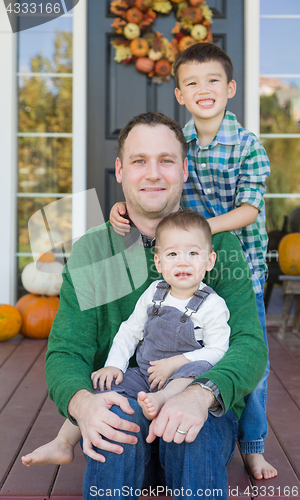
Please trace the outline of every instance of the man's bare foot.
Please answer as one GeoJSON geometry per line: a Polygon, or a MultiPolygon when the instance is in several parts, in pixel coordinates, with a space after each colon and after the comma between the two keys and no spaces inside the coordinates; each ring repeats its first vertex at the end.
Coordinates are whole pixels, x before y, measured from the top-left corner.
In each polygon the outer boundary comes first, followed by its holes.
{"type": "Polygon", "coordinates": [[[147,419],[151,420],[155,418],[166,401],[166,398],[163,390],[153,393],[146,393],[142,391],[138,393],[138,400],[137,398],[138,403],[141,407],[144,415],[147,419]]]}
{"type": "Polygon", "coordinates": [[[54,464],[60,465],[64,464],[68,464],[72,462],[74,457],[74,447],[69,443],[65,441],[62,441],[57,438],[52,441],[38,448],[31,453],[21,457],[22,463],[27,466],[35,465],[54,464]]]}
{"type": "Polygon", "coordinates": [[[269,479],[277,476],[277,471],[272,465],[267,462],[262,454],[244,454],[243,456],[246,464],[250,470],[255,479],[269,479]]]}

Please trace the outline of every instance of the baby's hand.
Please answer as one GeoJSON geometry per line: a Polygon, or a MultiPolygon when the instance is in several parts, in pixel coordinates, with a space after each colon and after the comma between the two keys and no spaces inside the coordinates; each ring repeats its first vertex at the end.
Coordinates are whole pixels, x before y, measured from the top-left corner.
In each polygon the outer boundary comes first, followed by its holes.
{"type": "Polygon", "coordinates": [[[149,362],[151,366],[147,370],[150,375],[148,379],[150,386],[151,392],[158,384],[158,390],[160,390],[169,378],[178,368],[184,364],[188,363],[190,361],[183,355],[179,355],[154,361],[149,362]]]}
{"type": "Polygon", "coordinates": [[[120,235],[123,236],[130,231],[129,220],[124,217],[126,213],[126,204],[123,202],[117,202],[112,208],[110,214],[110,223],[111,223],[113,227],[115,232],[120,235]]]}
{"type": "Polygon", "coordinates": [[[107,366],[96,371],[91,374],[91,378],[93,383],[93,388],[97,390],[98,380],[99,382],[99,388],[101,391],[105,390],[105,382],[106,384],[106,389],[109,390],[111,389],[111,383],[115,378],[115,384],[118,385],[123,379],[123,372],[119,369],[115,367],[111,366],[107,366]]]}

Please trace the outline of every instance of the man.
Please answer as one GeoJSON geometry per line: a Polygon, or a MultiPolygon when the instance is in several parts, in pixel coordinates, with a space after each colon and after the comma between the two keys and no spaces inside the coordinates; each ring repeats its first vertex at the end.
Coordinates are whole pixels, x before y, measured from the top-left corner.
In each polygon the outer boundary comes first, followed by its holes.
{"type": "Polygon", "coordinates": [[[114,337],[121,323],[129,317],[138,298],[152,282],[160,277],[154,268],[152,246],[157,224],[166,215],[179,209],[181,190],[187,176],[186,143],[179,125],[163,115],[149,112],[132,119],[120,133],[118,157],[116,161],[116,178],[123,188],[132,229],[124,238],[115,234],[109,223],[90,231],[75,244],[64,275],[60,305],[49,340],[49,347],[46,359],[46,375],[50,396],[56,403],[60,412],[78,424],[83,438],[83,449],[88,459],[83,489],[84,499],[92,498],[97,492],[101,496],[123,496],[138,497],[144,480],[145,466],[150,460],[151,449],[149,443],[159,436],[159,458],[164,470],[166,484],[169,490],[180,490],[179,498],[187,498],[200,492],[208,498],[215,496],[214,489],[222,490],[223,497],[227,499],[227,480],[226,467],[234,452],[237,429],[237,420],[243,409],[243,397],[254,389],[263,374],[267,359],[267,352],[258,318],[248,265],[245,261],[238,240],[228,232],[215,235],[213,241],[217,257],[216,267],[207,278],[207,284],[225,299],[231,315],[230,322],[231,329],[230,348],[220,362],[180,394],[168,400],[150,426],[137,403],[114,392],[93,395],[90,374],[103,366],[114,337]]]}

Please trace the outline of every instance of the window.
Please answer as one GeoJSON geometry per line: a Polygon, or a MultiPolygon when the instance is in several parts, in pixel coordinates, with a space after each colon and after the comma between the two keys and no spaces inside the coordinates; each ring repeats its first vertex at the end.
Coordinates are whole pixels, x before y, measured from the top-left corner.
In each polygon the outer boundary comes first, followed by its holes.
{"type": "MultiPolygon", "coordinates": [[[[260,0],[260,137],[269,157],[271,166],[271,175],[267,182],[266,206],[267,226],[268,232],[282,229],[285,222],[289,222],[290,214],[300,206],[300,60],[298,55],[300,42],[300,2],[296,0],[285,2],[281,0],[260,0]]],[[[299,227],[290,225],[289,230],[294,231],[299,231],[300,221],[300,207],[299,209],[299,227]]]]}

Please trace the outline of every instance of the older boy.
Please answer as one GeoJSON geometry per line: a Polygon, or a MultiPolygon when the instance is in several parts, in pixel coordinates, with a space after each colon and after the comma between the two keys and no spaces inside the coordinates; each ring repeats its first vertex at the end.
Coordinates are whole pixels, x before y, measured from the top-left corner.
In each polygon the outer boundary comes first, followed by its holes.
{"type": "MultiPolygon", "coordinates": [[[[239,239],[252,273],[253,288],[255,292],[260,321],[264,332],[264,337],[267,344],[263,290],[266,268],[265,258],[267,243],[264,203],[265,181],[270,172],[268,159],[264,149],[255,135],[242,128],[238,123],[234,114],[226,111],[227,101],[236,95],[236,83],[233,79],[233,65],[227,54],[214,44],[195,44],[182,53],[175,62],[173,70],[176,83],[175,95],[179,103],[186,106],[192,117],[183,130],[188,143],[189,177],[184,185],[181,204],[183,208],[196,210],[204,215],[209,221],[213,234],[225,231],[233,231],[239,239]]],[[[239,441],[247,463],[256,479],[275,477],[277,471],[263,458],[264,440],[267,433],[266,404],[267,378],[270,367],[267,367],[264,377],[254,392],[247,397],[246,406],[240,421],[239,434],[239,441]]]]}

